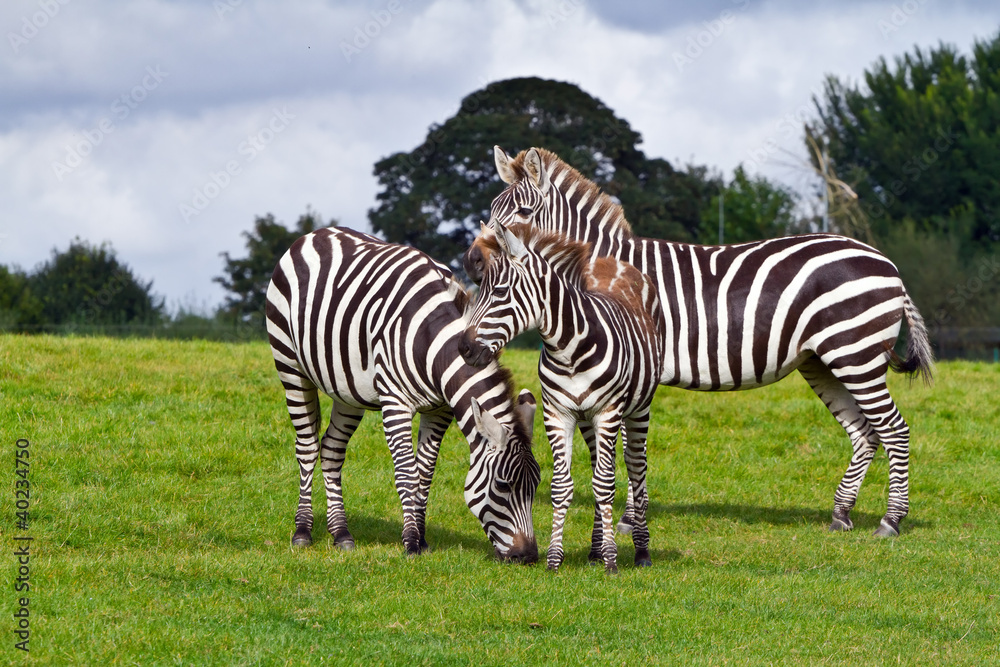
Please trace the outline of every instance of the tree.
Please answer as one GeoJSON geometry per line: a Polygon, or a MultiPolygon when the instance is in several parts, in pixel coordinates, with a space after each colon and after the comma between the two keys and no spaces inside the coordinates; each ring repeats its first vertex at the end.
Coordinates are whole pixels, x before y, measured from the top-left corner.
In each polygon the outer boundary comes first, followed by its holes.
{"type": "Polygon", "coordinates": [[[118,260],[110,244],[94,246],[77,238],[71,242],[67,251],[61,253],[54,249],[52,258],[27,277],[27,287],[31,292],[22,303],[24,317],[33,317],[37,323],[58,325],[73,324],[96,325],[149,324],[158,323],[163,315],[163,300],[154,296],[151,291],[152,281],[145,283],[136,277],[128,266],[118,260]],[[31,305],[32,299],[37,299],[40,309],[31,305]]]}
{"type": "Polygon", "coordinates": [[[300,216],[294,229],[290,230],[275,220],[273,214],[255,218],[253,231],[243,232],[246,241],[247,257],[234,259],[227,252],[221,253],[224,258],[224,275],[212,279],[231,293],[220,311],[220,315],[245,322],[254,321],[262,322],[266,303],[266,291],[275,267],[282,256],[298,238],[323,226],[336,226],[336,221],[332,219],[328,225],[324,225],[320,216],[308,209],[305,214],[300,216]]]}
{"type": "Polygon", "coordinates": [[[665,159],[649,160],[638,147],[642,137],[601,101],[572,84],[531,77],[494,82],[464,98],[457,113],[440,125],[432,125],[424,142],[410,153],[396,153],[376,163],[374,172],[379,181],[378,206],[368,212],[372,228],[390,241],[412,245],[459,270],[459,258],[478,233],[480,219],[487,219],[491,200],[504,189],[494,167],[492,147],[498,144],[511,154],[536,145],[551,150],[620,200],[636,233],[685,240],[696,238],[700,224],[700,211],[714,189],[706,184],[706,171],[692,168],[687,172],[675,170],[665,159]]]}
{"type": "MultiPolygon", "coordinates": [[[[749,177],[741,165],[735,170],[733,180],[722,191],[724,211],[724,243],[739,243],[782,236],[796,231],[797,222],[795,214],[796,198],[790,190],[777,184],[772,183],[762,176],[749,177]]],[[[711,204],[703,211],[700,243],[718,244],[719,210],[719,193],[711,198],[711,204]]]]}
{"type": "Polygon", "coordinates": [[[29,277],[23,272],[17,269],[10,269],[4,265],[0,265],[0,330],[12,329],[17,330],[34,327],[43,323],[42,314],[42,304],[34,295],[29,284],[29,277]]]}
{"type": "Polygon", "coordinates": [[[822,100],[814,99],[820,118],[807,128],[808,137],[825,146],[841,178],[848,182],[858,194],[876,237],[884,237],[907,219],[916,231],[947,235],[955,231],[955,225],[968,224],[968,241],[979,244],[1000,240],[1000,189],[996,177],[1000,169],[1000,32],[993,39],[974,43],[971,59],[959,55],[954,47],[943,44],[926,52],[917,47],[914,53],[897,58],[893,69],[882,58],[864,75],[865,88],[852,87],[831,76],[826,81],[822,100]]]}
{"type": "Polygon", "coordinates": [[[1000,238],[1000,102],[1000,32],[991,39],[974,42],[971,57],[961,56],[954,47],[943,44],[897,58],[892,68],[881,58],[864,76],[865,87],[850,86],[832,76],[827,78],[822,99],[815,99],[819,119],[807,126],[806,140],[825,150],[838,176],[856,192],[873,241],[896,264],[912,298],[920,307],[933,334],[939,327],[996,326],[1000,321],[1000,267],[997,262],[1000,238]]]}

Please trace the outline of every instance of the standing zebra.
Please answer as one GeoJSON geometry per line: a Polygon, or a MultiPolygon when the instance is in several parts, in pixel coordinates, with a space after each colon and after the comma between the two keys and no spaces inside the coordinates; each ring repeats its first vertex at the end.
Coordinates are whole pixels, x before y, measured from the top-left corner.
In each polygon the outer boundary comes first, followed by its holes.
{"type": "MultiPolygon", "coordinates": [[[[495,161],[500,177],[509,185],[492,203],[491,222],[529,222],[546,231],[557,231],[592,244],[596,256],[610,256],[631,263],[652,278],[658,289],[666,342],[661,384],[696,390],[713,391],[756,388],[776,382],[797,369],[852,439],[853,456],[835,495],[831,530],[852,530],[850,515],[867,469],[880,443],[889,460],[889,494],[887,510],[874,534],[895,537],[908,510],[909,429],[889,394],[886,383],[887,369],[931,377],[932,354],[924,321],[906,291],[894,265],[876,250],[853,239],[827,234],[812,234],[727,246],[699,246],[634,236],[620,206],[552,152],[533,148],[512,159],[495,146],[495,161]],[[892,350],[904,316],[910,329],[905,361],[892,350]]],[[[482,270],[488,249],[479,239],[465,255],[466,269],[474,279],[482,270]]]]}
{"type": "Polygon", "coordinates": [[[624,456],[634,500],[635,565],[651,566],[646,521],[646,443],[650,406],[660,378],[662,359],[662,325],[655,285],[635,267],[605,256],[591,263],[589,244],[574,241],[561,234],[539,232],[529,224],[512,225],[509,230],[497,223],[498,229],[484,243],[489,256],[481,281],[481,291],[464,337],[463,356],[474,365],[490,362],[514,336],[537,327],[545,344],[539,363],[546,431],[553,454],[552,498],[553,506],[553,530],[547,558],[548,569],[557,570],[563,559],[562,539],[566,513],[573,497],[571,470],[573,431],[580,420],[589,425],[596,511],[591,557],[600,556],[608,572],[617,572],[612,510],[615,487],[615,445],[619,431],[623,432],[624,456]]]}
{"type": "Polygon", "coordinates": [[[414,555],[427,548],[424,521],[428,494],[441,441],[454,415],[470,446],[470,467],[465,486],[465,501],[481,523],[499,557],[530,562],[538,560],[530,508],[541,474],[530,447],[535,404],[530,392],[524,391],[515,406],[508,373],[494,363],[478,370],[463,363],[458,348],[465,325],[466,292],[448,270],[413,248],[385,242],[345,228],[326,228],[299,238],[277,264],[267,292],[267,329],[277,371],[284,387],[289,414],[296,431],[296,453],[300,470],[299,499],[292,544],[311,545],[312,512],[311,493],[313,470],[319,458],[327,490],[327,527],[338,547],[352,549],[355,541],[348,530],[342,496],[341,475],[347,444],[366,410],[380,410],[395,471],[395,484],[403,509],[402,539],[407,552],[414,555]],[[319,440],[320,412],[318,389],[333,397],[332,415],[325,435],[319,440]],[[412,419],[417,412],[421,414],[416,457],[412,445],[412,419]]]}

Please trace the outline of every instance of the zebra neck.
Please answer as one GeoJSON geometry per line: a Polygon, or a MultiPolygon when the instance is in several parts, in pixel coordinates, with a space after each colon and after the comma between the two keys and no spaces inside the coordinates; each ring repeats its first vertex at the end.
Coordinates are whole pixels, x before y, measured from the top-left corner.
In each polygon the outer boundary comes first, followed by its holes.
{"type": "Polygon", "coordinates": [[[609,196],[590,183],[573,182],[575,178],[565,178],[566,172],[562,171],[552,176],[555,187],[550,189],[546,208],[550,217],[540,225],[545,231],[562,233],[576,240],[592,244],[592,254],[602,256],[618,256],[625,244],[629,243],[633,237],[630,227],[622,214],[620,206],[609,196]]]}
{"type": "Polygon", "coordinates": [[[482,368],[475,368],[466,364],[457,351],[458,338],[454,340],[455,354],[447,356],[451,361],[441,374],[441,386],[444,397],[451,409],[457,424],[469,443],[472,460],[476,461],[482,453],[481,439],[477,437],[477,433],[471,405],[473,397],[502,424],[512,426],[515,420],[511,398],[512,394],[509,372],[502,369],[495,361],[482,368]]]}
{"type": "Polygon", "coordinates": [[[589,325],[593,321],[595,311],[594,296],[561,276],[552,280],[547,292],[550,298],[545,305],[539,331],[549,356],[560,362],[567,363],[575,351],[576,343],[589,335],[595,329],[589,325]],[[556,303],[560,309],[555,310],[556,303]],[[558,294],[559,298],[551,298],[558,294]]]}

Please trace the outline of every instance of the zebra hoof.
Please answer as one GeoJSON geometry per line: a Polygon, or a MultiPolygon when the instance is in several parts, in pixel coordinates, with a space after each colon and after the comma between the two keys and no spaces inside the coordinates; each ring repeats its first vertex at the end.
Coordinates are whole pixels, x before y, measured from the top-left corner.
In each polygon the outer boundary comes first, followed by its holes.
{"type": "Polygon", "coordinates": [[[619,534],[626,535],[630,535],[633,530],[633,524],[628,520],[623,518],[616,524],[616,529],[619,534]]]}
{"type": "Polygon", "coordinates": [[[636,567],[651,567],[652,563],[650,555],[648,551],[644,549],[642,550],[637,550],[635,556],[634,563],[636,567]]]}
{"type": "Polygon", "coordinates": [[[895,525],[887,519],[883,518],[878,528],[873,532],[874,536],[881,537],[896,537],[899,535],[898,524],[895,525]]]}
{"type": "Polygon", "coordinates": [[[603,557],[599,551],[591,551],[588,555],[588,565],[594,566],[598,565],[603,564],[603,557]]]}
{"type": "Polygon", "coordinates": [[[349,538],[343,538],[334,542],[335,547],[341,550],[346,551],[353,551],[355,548],[355,543],[353,539],[349,538]]]}
{"type": "Polygon", "coordinates": [[[834,532],[840,532],[851,531],[853,528],[853,524],[848,514],[844,513],[833,512],[832,522],[829,527],[829,531],[834,532]]]}
{"type": "Polygon", "coordinates": [[[615,562],[605,564],[605,573],[609,575],[618,575],[618,568],[615,562]]]}
{"type": "Polygon", "coordinates": [[[313,542],[311,534],[311,530],[309,527],[299,526],[293,535],[291,541],[291,545],[294,547],[304,547],[311,546],[313,542]]]}

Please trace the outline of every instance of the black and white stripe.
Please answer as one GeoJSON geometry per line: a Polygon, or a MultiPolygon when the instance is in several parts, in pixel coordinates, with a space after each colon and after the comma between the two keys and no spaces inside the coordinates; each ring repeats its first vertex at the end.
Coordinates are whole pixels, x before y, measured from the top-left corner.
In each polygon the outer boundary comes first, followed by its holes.
{"type": "Polygon", "coordinates": [[[293,544],[310,544],[312,523],[311,489],[314,466],[320,461],[327,494],[327,526],[337,545],[349,549],[355,544],[346,524],[341,485],[341,471],[348,442],[366,410],[380,410],[395,470],[395,485],[403,507],[403,542],[408,553],[418,553],[427,546],[424,537],[426,502],[442,438],[454,416],[470,445],[470,467],[465,486],[465,499],[501,557],[531,562],[538,558],[530,510],[541,472],[530,448],[535,403],[527,390],[514,402],[508,374],[494,363],[478,370],[464,363],[458,348],[465,325],[466,293],[447,270],[414,248],[388,243],[346,228],[327,228],[299,238],[276,266],[267,294],[267,328],[277,371],[284,387],[289,414],[296,431],[296,454],[301,472],[293,544]],[[319,389],[334,398],[329,427],[320,439],[319,389]],[[416,455],[412,441],[412,419],[421,414],[416,455]]]}
{"type": "MultiPolygon", "coordinates": [[[[773,383],[798,369],[849,435],[855,452],[836,493],[831,530],[852,529],[849,515],[869,465],[880,443],[888,453],[890,484],[888,509],[875,534],[897,536],[899,523],[908,511],[909,429],[890,397],[886,384],[887,369],[923,374],[929,380],[932,355],[924,322],[906,292],[895,266],[876,250],[855,240],[835,235],[813,234],[727,246],[701,246],[634,237],[619,205],[552,153],[532,148],[512,160],[497,147],[495,153],[498,172],[509,185],[493,202],[490,220],[504,223],[529,222],[543,230],[559,232],[592,244],[595,255],[610,256],[631,263],[653,279],[658,289],[667,344],[660,383],[690,389],[711,391],[754,388],[773,383]],[[891,352],[905,316],[910,331],[906,361],[891,352]]],[[[466,268],[474,278],[484,259],[478,241],[466,255],[466,268]]]]}
{"type": "Polygon", "coordinates": [[[481,290],[465,336],[464,354],[471,364],[491,361],[514,336],[537,327],[545,344],[539,364],[546,430],[553,455],[552,501],[553,527],[547,560],[549,569],[557,570],[564,558],[562,543],[566,513],[573,497],[573,482],[570,474],[574,431],[579,423],[590,448],[596,506],[591,558],[603,560],[607,571],[617,571],[612,510],[615,488],[615,446],[619,431],[623,432],[624,456],[634,500],[634,524],[635,564],[650,565],[646,520],[646,444],[650,406],[661,372],[663,339],[656,290],[650,279],[630,265],[607,257],[591,262],[589,246],[556,234],[541,233],[525,223],[508,229],[499,224],[481,282],[481,290]]]}

